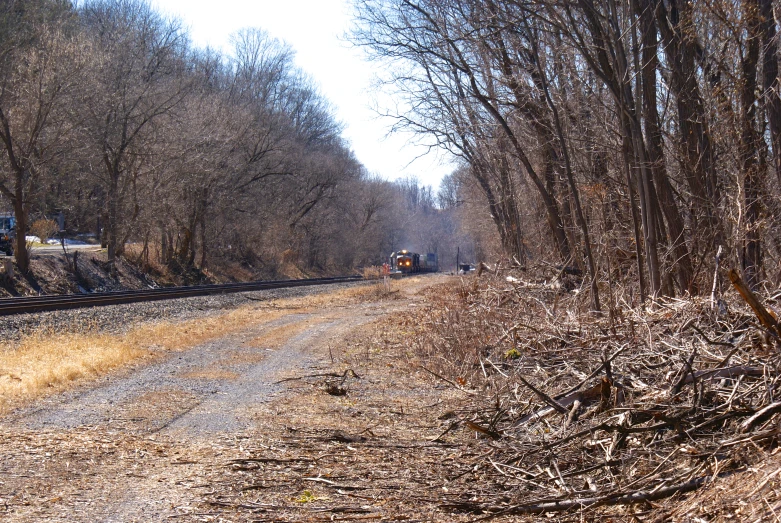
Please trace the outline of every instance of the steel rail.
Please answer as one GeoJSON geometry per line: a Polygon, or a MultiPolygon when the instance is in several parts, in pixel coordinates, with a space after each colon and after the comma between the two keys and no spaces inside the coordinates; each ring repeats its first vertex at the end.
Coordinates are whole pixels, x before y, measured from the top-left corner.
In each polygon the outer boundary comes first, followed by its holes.
{"type": "Polygon", "coordinates": [[[360,281],[363,277],[357,276],[304,279],[292,280],[262,281],[249,282],[150,289],[83,294],[61,295],[53,295],[0,299],[0,316],[58,310],[112,305],[142,302],[253,291],[360,281]]]}

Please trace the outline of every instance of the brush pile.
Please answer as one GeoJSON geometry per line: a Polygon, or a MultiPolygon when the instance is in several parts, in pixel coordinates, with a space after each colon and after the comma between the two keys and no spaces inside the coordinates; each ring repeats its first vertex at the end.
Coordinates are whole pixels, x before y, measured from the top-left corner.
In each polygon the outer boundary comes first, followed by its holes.
{"type": "MultiPolygon", "coordinates": [[[[431,372],[463,391],[466,402],[444,425],[440,441],[446,441],[455,428],[468,428],[484,440],[486,481],[473,487],[484,494],[449,502],[444,508],[495,517],[516,514],[556,513],[629,517],[644,519],[668,518],[681,495],[747,470],[778,444],[781,397],[779,387],[779,332],[771,301],[754,300],[729,289],[721,299],[665,299],[642,308],[629,306],[615,287],[611,289],[612,307],[600,316],[586,310],[587,297],[544,281],[529,281],[526,273],[497,272],[462,281],[460,290],[441,298],[418,342],[431,372]]],[[[760,518],[781,511],[781,499],[772,493],[756,515],[760,518]]],[[[676,517],[696,519],[703,508],[694,504],[676,517]]],[[[735,508],[723,495],[721,510],[727,518],[735,508]]],[[[731,272],[733,284],[740,288],[740,279],[731,272]]]]}

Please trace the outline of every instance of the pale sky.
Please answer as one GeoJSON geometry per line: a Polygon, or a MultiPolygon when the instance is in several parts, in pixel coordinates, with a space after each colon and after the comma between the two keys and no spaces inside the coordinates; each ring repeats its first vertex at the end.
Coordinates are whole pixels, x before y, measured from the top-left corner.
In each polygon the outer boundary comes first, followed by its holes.
{"type": "Polygon", "coordinates": [[[410,135],[396,135],[384,138],[392,121],[379,118],[371,108],[376,97],[371,86],[375,64],[362,60],[362,50],[351,48],[342,38],[350,24],[350,0],[151,0],[160,12],[180,18],[189,29],[192,40],[197,47],[209,46],[230,53],[229,36],[239,29],[247,27],[260,27],[272,36],[288,42],[296,50],[296,64],[318,83],[324,96],[335,106],[338,119],[346,124],[345,135],[357,157],[371,173],[376,173],[389,180],[414,174],[422,182],[436,187],[442,176],[452,171],[453,167],[442,153],[430,153],[416,160],[417,156],[427,153],[425,148],[408,144],[410,135]]]}

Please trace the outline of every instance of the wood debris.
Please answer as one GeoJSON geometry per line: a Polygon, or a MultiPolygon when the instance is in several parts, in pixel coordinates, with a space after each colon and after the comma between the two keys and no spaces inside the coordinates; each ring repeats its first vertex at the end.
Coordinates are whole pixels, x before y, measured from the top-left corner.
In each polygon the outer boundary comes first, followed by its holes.
{"type": "MultiPolygon", "coordinates": [[[[729,276],[737,292],[724,295],[726,307],[714,308],[703,298],[663,299],[644,308],[627,306],[630,299],[616,294],[609,313],[602,317],[588,313],[586,298],[528,280],[528,273],[508,277],[483,274],[477,286],[462,285],[429,310],[431,318],[416,344],[426,355],[427,371],[470,392],[459,411],[470,427],[488,427],[497,438],[484,439],[487,451],[484,478],[495,486],[497,500],[451,499],[441,506],[450,511],[482,514],[485,519],[512,515],[562,512],[660,516],[665,501],[744,472],[778,445],[780,429],[781,401],[777,394],[780,360],[777,346],[779,324],[771,308],[744,286],[735,270],[729,276]]],[[[773,496],[762,509],[768,518],[781,506],[781,497],[773,496]]],[[[455,435],[451,421],[436,441],[447,441],[455,435]]],[[[724,497],[723,514],[733,510],[724,497]]]]}

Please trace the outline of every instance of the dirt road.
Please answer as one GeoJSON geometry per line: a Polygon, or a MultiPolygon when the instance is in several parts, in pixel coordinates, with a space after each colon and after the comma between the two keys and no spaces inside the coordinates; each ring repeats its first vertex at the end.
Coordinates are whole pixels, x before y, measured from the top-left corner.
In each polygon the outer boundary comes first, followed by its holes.
{"type": "MultiPolygon", "coordinates": [[[[408,284],[394,299],[376,299],[312,309],[293,309],[269,322],[247,328],[241,333],[184,351],[163,355],[157,362],[103,378],[83,388],[49,398],[0,419],[0,517],[5,521],[321,521],[358,519],[455,520],[454,516],[441,511],[442,500],[475,493],[450,492],[441,478],[453,472],[452,446],[431,442],[442,429],[438,419],[453,392],[419,371],[404,347],[404,321],[387,321],[406,317],[414,325],[419,290],[444,278],[408,284]],[[380,338],[401,339],[396,351],[378,351],[380,338]]],[[[458,451],[469,454],[469,440],[458,451]]]]}

